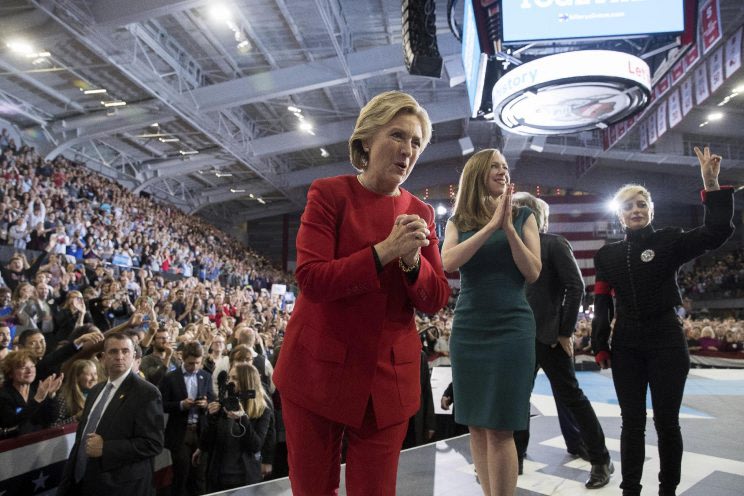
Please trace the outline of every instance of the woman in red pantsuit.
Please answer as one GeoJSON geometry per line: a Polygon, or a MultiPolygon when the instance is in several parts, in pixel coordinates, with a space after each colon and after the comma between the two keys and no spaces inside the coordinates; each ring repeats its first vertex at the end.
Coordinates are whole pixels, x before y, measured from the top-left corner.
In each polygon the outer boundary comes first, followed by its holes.
{"type": "Polygon", "coordinates": [[[446,305],[450,292],[441,264],[432,208],[401,188],[431,136],[431,124],[426,112],[411,96],[400,92],[386,92],[375,97],[362,109],[349,143],[351,162],[360,174],[316,180],[311,186],[297,238],[297,265],[296,276],[301,292],[288,325],[274,380],[281,394],[293,495],[337,495],[340,475],[341,439],[345,432],[348,441],[346,477],[347,495],[394,495],[398,457],[410,417],[418,410],[420,397],[419,360],[421,346],[414,320],[414,308],[431,314],[446,305]]]}

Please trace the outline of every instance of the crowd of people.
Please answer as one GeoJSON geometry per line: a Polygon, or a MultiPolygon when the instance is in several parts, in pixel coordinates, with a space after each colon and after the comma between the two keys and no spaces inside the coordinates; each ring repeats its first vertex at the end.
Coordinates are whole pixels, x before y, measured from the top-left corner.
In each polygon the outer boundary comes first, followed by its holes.
{"type": "MultiPolygon", "coordinates": [[[[513,203],[508,163],[497,149],[473,154],[462,171],[454,215],[448,223],[441,258],[431,208],[401,188],[432,135],[428,115],[409,94],[387,91],[364,106],[348,145],[357,174],[319,180],[312,185],[298,236],[296,281],[227,235],[175,209],[132,194],[119,185],[61,157],[46,162],[31,148],[0,140],[0,243],[10,260],[0,265],[0,434],[5,437],[77,421],[77,433],[58,494],[147,494],[152,486],[152,458],[166,448],[170,450],[174,477],[171,494],[195,494],[233,488],[289,473],[294,494],[332,494],[339,489],[340,463],[345,458],[347,491],[394,495],[400,445],[432,439],[431,419],[418,421],[432,401],[428,372],[432,365],[452,365],[453,383],[441,401],[444,408],[456,403],[455,421],[469,427],[472,455],[484,495],[512,495],[527,447],[531,390],[537,368],[546,368],[558,401],[573,417],[577,447],[593,465],[585,487],[593,489],[607,485],[614,470],[598,420],[575,380],[572,353],[593,351],[601,368],[611,367],[623,417],[622,485],[625,496],[640,495],[646,387],[665,393],[654,400],[662,459],[659,494],[673,495],[680,480],[681,437],[677,415],[689,366],[688,350],[743,352],[741,321],[679,320],[680,295],[674,278],[680,265],[723,243],[731,234],[732,191],[717,185],[721,157],[697,150],[705,186],[706,224],[692,234],[672,229],[654,231],[650,192],[633,184],[618,191],[618,217],[626,228],[626,240],[603,247],[594,259],[598,268],[594,320],[578,319],[574,307],[560,323],[537,317],[542,298],[524,290],[554,292],[543,270],[565,266],[549,253],[561,249],[564,260],[573,259],[567,240],[545,234],[547,218],[527,203],[513,203]],[[659,382],[656,358],[658,351],[673,349],[676,361],[659,382]],[[461,272],[461,287],[456,304],[443,270],[461,272]],[[269,290],[295,284],[301,289],[297,302],[269,290]]],[[[739,253],[710,268],[703,277],[738,278],[739,253]]],[[[556,315],[567,305],[568,284],[556,275],[557,286],[556,315]]],[[[577,308],[584,288],[577,265],[574,303],[577,308]]],[[[706,285],[691,277],[695,289],[706,285]]]]}
{"type": "Polygon", "coordinates": [[[683,295],[695,300],[703,300],[717,298],[744,298],[744,247],[722,253],[715,253],[709,256],[696,260],[688,270],[684,270],[680,273],[679,280],[680,289],[683,295]]]}
{"type": "Polygon", "coordinates": [[[103,384],[113,382],[107,349],[118,343],[119,357],[131,346],[131,371],[160,390],[163,412],[170,414],[168,424],[147,441],[156,453],[158,436],[171,451],[176,483],[173,494],[194,494],[261,481],[271,473],[278,438],[280,445],[284,437],[277,425],[272,370],[291,310],[291,300],[268,293],[273,284],[291,285],[294,279],[230,237],[197,218],[131,193],[113,182],[61,157],[47,162],[27,146],[18,147],[6,137],[0,158],[0,248],[8,260],[0,264],[0,418],[1,437],[13,436],[82,420],[92,423],[85,398],[103,384]],[[199,376],[198,391],[184,391],[172,385],[177,374],[199,376]],[[192,443],[184,453],[184,436],[192,443]]]}

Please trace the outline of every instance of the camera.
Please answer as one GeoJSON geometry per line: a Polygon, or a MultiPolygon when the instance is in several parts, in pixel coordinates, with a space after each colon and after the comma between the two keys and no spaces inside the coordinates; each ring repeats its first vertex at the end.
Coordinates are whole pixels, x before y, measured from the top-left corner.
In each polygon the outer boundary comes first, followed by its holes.
{"type": "Polygon", "coordinates": [[[222,371],[218,377],[218,400],[221,406],[227,411],[235,411],[240,410],[240,400],[253,399],[256,397],[256,390],[248,390],[237,393],[235,384],[231,382],[227,382],[227,371],[222,371]]]}

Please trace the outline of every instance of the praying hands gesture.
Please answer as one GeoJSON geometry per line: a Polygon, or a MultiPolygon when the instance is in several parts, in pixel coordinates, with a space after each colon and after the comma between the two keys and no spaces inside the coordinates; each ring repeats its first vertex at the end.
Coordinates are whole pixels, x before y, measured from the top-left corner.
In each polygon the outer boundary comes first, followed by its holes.
{"type": "Polygon", "coordinates": [[[512,207],[512,190],[511,185],[507,185],[506,191],[498,197],[492,200],[495,205],[494,213],[486,227],[491,231],[495,231],[499,229],[510,230],[514,230],[511,213],[512,207]]]}

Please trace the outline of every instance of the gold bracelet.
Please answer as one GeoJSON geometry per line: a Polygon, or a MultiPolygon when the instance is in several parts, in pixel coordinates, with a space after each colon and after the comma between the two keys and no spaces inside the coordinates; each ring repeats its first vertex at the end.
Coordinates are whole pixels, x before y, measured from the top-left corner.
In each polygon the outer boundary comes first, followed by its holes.
{"type": "Polygon", "coordinates": [[[417,253],[415,260],[413,265],[409,266],[403,261],[402,257],[399,257],[398,264],[400,268],[403,272],[408,273],[412,272],[416,270],[420,267],[420,253],[417,253]]]}

